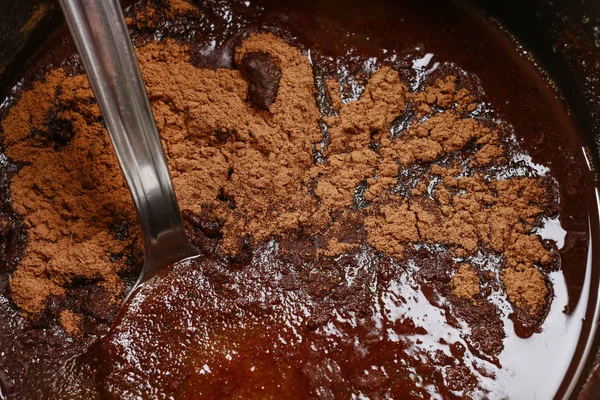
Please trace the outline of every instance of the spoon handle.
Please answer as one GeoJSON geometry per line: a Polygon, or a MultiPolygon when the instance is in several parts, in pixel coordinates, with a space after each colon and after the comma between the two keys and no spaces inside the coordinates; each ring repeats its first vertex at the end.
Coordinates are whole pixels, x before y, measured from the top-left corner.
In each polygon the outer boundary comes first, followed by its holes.
{"type": "Polygon", "coordinates": [[[68,25],[86,70],[90,82],[101,110],[117,156],[134,200],[145,239],[146,259],[143,275],[148,276],[163,265],[173,263],[197,254],[196,250],[188,243],[183,230],[182,219],[160,140],[139,67],[120,5],[118,0],[59,0],[68,25]]]}

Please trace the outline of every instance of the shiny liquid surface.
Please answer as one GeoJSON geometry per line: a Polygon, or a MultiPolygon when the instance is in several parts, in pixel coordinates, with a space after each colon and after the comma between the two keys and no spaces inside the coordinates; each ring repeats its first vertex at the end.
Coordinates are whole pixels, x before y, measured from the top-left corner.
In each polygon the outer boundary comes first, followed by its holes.
{"type": "MultiPolygon", "coordinates": [[[[380,257],[367,250],[341,258],[336,265],[313,265],[309,277],[303,275],[300,266],[291,267],[277,256],[277,243],[267,243],[249,266],[238,272],[228,270],[211,260],[199,259],[177,266],[157,285],[144,287],[130,303],[129,309],[111,332],[83,361],[85,365],[99,365],[100,393],[122,393],[123,388],[137,388],[136,392],[151,397],[159,393],[167,393],[177,398],[199,397],[252,398],[336,398],[353,396],[375,398],[437,398],[505,396],[512,398],[551,398],[566,370],[557,367],[557,361],[568,365],[579,330],[582,307],[569,318],[560,313],[561,302],[567,302],[559,273],[554,275],[557,298],[541,332],[526,340],[515,336],[509,319],[504,320],[508,336],[504,342],[504,350],[497,358],[488,356],[479,347],[482,343],[452,304],[435,298],[436,287],[422,277],[443,268],[450,259],[438,249],[424,247],[404,264],[380,257]],[[337,288],[330,294],[323,294],[325,283],[337,288]],[[346,285],[352,300],[338,293],[346,285]],[[327,324],[318,322],[324,315],[329,317],[327,324]]],[[[498,303],[510,312],[510,304],[498,297],[498,303]]]]}

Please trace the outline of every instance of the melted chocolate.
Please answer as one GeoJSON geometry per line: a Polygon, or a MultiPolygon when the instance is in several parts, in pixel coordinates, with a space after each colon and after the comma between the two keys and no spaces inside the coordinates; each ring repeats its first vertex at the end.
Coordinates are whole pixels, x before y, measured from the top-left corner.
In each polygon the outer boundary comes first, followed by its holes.
{"type": "Polygon", "coordinates": [[[247,53],[244,57],[239,68],[243,77],[248,81],[248,100],[257,107],[264,110],[268,110],[271,105],[275,101],[279,87],[279,83],[281,76],[281,72],[277,66],[273,63],[268,55],[263,53],[247,53]]]}

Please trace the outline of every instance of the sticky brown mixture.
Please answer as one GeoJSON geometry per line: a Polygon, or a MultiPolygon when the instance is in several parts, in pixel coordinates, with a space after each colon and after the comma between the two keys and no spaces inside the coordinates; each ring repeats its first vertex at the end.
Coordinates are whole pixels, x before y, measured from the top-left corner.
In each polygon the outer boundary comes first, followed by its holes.
{"type": "MultiPolygon", "coordinates": [[[[464,177],[458,163],[433,164],[430,178],[419,181],[407,196],[394,191],[400,171],[420,163],[435,163],[474,144],[477,148],[469,164],[476,166],[506,163],[498,130],[460,113],[473,107],[466,89],[457,89],[455,76],[441,78],[425,92],[411,93],[396,71],[384,66],[371,76],[360,99],[340,106],[337,115],[325,118],[330,136],[323,153],[327,161],[314,165],[313,146],[322,140],[312,70],[305,55],[271,35],[254,35],[245,40],[235,53],[240,70],[200,70],[189,63],[185,48],[172,42],[149,44],[139,50],[141,64],[182,209],[208,216],[223,226],[222,252],[236,256],[246,239],[256,243],[273,236],[296,235],[305,230],[326,238],[316,249],[334,257],[364,241],[384,253],[402,259],[406,246],[420,242],[447,244],[458,258],[472,255],[481,247],[505,256],[508,270],[501,275],[510,298],[518,306],[537,311],[543,307],[548,293],[540,269],[554,259],[532,232],[537,216],[553,205],[541,181],[534,178],[486,179],[482,171],[464,177]],[[418,119],[398,138],[389,135],[392,122],[406,110],[407,104],[419,111],[418,119]],[[354,238],[338,237],[335,226],[351,218],[363,221],[365,233],[354,238]],[[352,209],[357,187],[363,183],[366,206],[362,210],[352,209]],[[258,62],[269,63],[266,75],[255,75],[247,71],[258,62]],[[442,109],[432,114],[432,106],[442,109]],[[258,99],[264,93],[269,99],[258,99]]],[[[24,219],[29,236],[29,250],[11,280],[13,298],[26,313],[39,313],[48,295],[61,295],[74,280],[97,280],[107,291],[118,294],[122,287],[116,273],[124,266],[113,257],[132,245],[137,232],[125,239],[111,231],[116,225],[135,224],[135,214],[88,84],[84,76],[67,77],[62,70],[53,71],[22,98],[3,122],[7,155],[26,164],[11,183],[15,211],[24,219]]]]}
{"type": "MultiPolygon", "coordinates": [[[[136,50],[189,235],[209,261],[200,267],[208,282],[207,292],[197,291],[195,267],[183,272],[182,282],[170,276],[169,282],[204,300],[176,313],[158,312],[166,326],[193,309],[202,323],[212,322],[210,335],[237,343],[217,327],[240,318],[239,309],[267,322],[255,327],[233,326],[250,339],[241,349],[249,354],[265,350],[255,335],[264,331],[270,343],[280,340],[274,334],[286,329],[283,322],[269,320],[272,311],[296,313],[306,320],[300,333],[307,349],[295,351],[289,331],[279,352],[291,351],[290,359],[307,361],[296,377],[285,376],[291,392],[305,378],[317,389],[323,374],[322,353],[302,359],[310,344],[325,350],[319,336],[337,314],[359,316],[362,325],[348,333],[368,338],[378,331],[410,336],[428,333],[414,321],[389,319],[383,328],[365,320],[377,318],[378,296],[393,292],[400,281],[407,292],[418,286],[429,303],[466,322],[472,331],[465,338],[469,352],[497,366],[505,335],[499,309],[489,298],[492,293],[505,295],[514,308],[515,328],[525,326],[522,336],[529,336],[541,325],[550,307],[553,293],[548,274],[560,266],[556,247],[535,234],[544,217],[557,216],[558,198],[555,180],[520,165],[514,156],[522,154],[509,125],[479,112],[485,98],[477,80],[451,64],[443,64],[416,86],[395,64],[382,63],[360,79],[359,94],[348,99],[346,82],[331,71],[321,72],[302,50],[275,34],[251,32],[236,43],[229,69],[197,61],[197,49],[181,41],[140,39],[136,50]],[[281,298],[307,305],[311,316],[281,306],[281,298]],[[255,258],[268,257],[270,263],[256,265],[255,258]]],[[[27,234],[27,247],[10,280],[11,298],[34,325],[42,314],[54,316],[70,337],[91,337],[89,326],[115,315],[101,309],[116,309],[127,285],[121,277],[140,266],[142,250],[135,212],[86,77],[58,67],[22,94],[1,123],[6,155],[20,167],[10,184],[12,205],[27,234]]],[[[447,390],[472,390],[479,384],[466,360],[464,344],[452,344],[452,356],[461,361],[443,379],[406,355],[408,364],[395,370],[398,396],[410,368],[447,390]]],[[[117,364],[102,366],[103,394],[113,394],[110,382],[127,385],[116,365],[127,366],[118,338],[146,328],[149,336],[164,334],[134,315],[98,345],[117,364]]],[[[138,7],[127,21],[141,31],[158,29],[163,18],[201,18],[197,8],[184,1],[166,1],[162,8],[138,7]]],[[[385,374],[373,372],[371,377],[338,377],[330,389],[334,395],[372,389],[385,393],[385,374]]],[[[176,385],[196,389],[203,358],[215,355],[205,348],[190,362],[196,378],[189,380],[178,358],[164,362],[183,379],[176,385]]],[[[364,353],[396,358],[401,344],[377,340],[367,343],[364,353]]],[[[364,363],[349,356],[356,351],[340,339],[340,354],[330,356],[344,368],[357,369],[364,363]]],[[[144,312],[168,309],[169,290],[159,287],[144,312]]],[[[138,356],[154,366],[154,354],[141,346],[138,356]]],[[[429,362],[447,372],[447,360],[434,357],[429,362]]],[[[175,343],[181,338],[168,332],[163,337],[175,343]]],[[[148,379],[160,385],[161,376],[148,375],[148,379]]],[[[250,394],[236,387],[231,393],[250,394]]]]}

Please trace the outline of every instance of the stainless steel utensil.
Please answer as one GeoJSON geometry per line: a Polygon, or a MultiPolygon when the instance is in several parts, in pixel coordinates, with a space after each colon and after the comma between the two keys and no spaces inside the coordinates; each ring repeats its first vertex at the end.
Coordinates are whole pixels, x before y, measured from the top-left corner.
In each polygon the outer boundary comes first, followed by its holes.
{"type": "Polygon", "coordinates": [[[136,206],[145,241],[145,264],[135,287],[152,277],[162,267],[198,255],[198,250],[191,245],[185,236],[181,215],[156,126],[138,64],[120,5],[118,0],[59,0],[69,28],[74,39],[105,121],[110,137],[136,206]]]}

